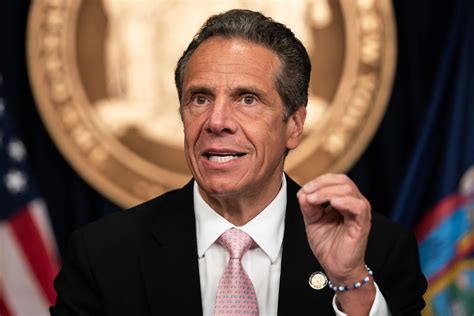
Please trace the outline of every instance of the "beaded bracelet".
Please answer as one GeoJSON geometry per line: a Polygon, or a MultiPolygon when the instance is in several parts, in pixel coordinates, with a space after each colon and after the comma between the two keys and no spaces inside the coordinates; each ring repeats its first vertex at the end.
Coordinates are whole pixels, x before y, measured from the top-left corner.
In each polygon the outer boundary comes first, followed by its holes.
{"type": "Polygon", "coordinates": [[[328,281],[328,287],[337,292],[343,292],[352,289],[357,289],[361,287],[367,283],[373,275],[373,271],[366,265],[365,266],[368,272],[367,276],[360,281],[357,282],[353,284],[353,286],[342,285],[338,286],[334,285],[331,281],[328,281]]]}

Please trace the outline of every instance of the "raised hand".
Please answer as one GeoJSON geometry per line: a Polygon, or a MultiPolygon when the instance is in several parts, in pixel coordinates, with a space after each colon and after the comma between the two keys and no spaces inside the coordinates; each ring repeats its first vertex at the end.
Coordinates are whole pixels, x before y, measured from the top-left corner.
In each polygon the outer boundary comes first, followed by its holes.
{"type": "MultiPolygon", "coordinates": [[[[368,237],[371,225],[371,207],[369,202],[361,193],[353,181],[343,174],[325,174],[304,184],[297,195],[303,215],[306,228],[307,237],[313,253],[324,269],[329,279],[335,284],[351,285],[365,277],[367,273],[364,260],[368,237]]],[[[359,297],[364,291],[371,306],[375,292],[372,282],[366,289],[372,289],[371,293],[364,290],[347,291],[337,297],[348,296],[354,294],[359,297]]]]}

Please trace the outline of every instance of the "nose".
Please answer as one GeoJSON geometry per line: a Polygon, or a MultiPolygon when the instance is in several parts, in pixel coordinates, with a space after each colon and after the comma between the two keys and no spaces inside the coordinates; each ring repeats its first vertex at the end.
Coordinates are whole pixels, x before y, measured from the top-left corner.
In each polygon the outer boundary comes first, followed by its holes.
{"type": "Polygon", "coordinates": [[[210,133],[218,134],[222,134],[226,133],[229,134],[233,134],[236,130],[237,126],[234,115],[231,102],[224,100],[216,100],[212,106],[209,110],[209,114],[208,119],[206,125],[206,130],[210,133]]]}

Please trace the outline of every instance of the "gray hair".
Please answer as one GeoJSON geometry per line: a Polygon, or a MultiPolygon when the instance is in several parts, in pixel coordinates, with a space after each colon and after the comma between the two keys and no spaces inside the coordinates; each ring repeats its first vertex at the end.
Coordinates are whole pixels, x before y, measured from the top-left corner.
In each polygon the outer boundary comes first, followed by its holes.
{"type": "Polygon", "coordinates": [[[285,121],[301,106],[306,106],[308,101],[308,91],[311,68],[310,58],[301,41],[297,39],[292,31],[283,24],[276,22],[260,13],[248,10],[234,9],[223,13],[211,16],[204,24],[195,36],[179,60],[175,72],[175,81],[180,101],[182,97],[183,79],[189,59],[198,47],[206,40],[213,37],[236,38],[241,38],[250,42],[262,45],[276,53],[281,63],[281,68],[275,80],[275,86],[284,104],[285,121]]]}

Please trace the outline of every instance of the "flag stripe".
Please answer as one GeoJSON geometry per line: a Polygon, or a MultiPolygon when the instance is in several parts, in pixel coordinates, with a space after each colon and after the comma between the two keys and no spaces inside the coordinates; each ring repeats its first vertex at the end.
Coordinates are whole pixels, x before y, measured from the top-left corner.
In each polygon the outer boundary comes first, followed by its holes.
{"type": "MultiPolygon", "coordinates": [[[[4,297],[4,287],[6,286],[4,278],[0,277],[0,316],[7,316],[11,315],[10,313],[10,309],[8,306],[4,297]]],[[[5,236],[7,232],[6,228],[6,224],[0,220],[0,252],[3,256],[7,256],[6,245],[7,240],[6,236],[5,236]]],[[[5,275],[6,275],[7,271],[6,266],[4,260],[0,260],[0,276],[5,275]]]]}
{"type": "Polygon", "coordinates": [[[0,315],[3,316],[9,316],[11,315],[9,309],[6,304],[1,294],[0,297],[0,315]]]}
{"type": "MultiPolygon", "coordinates": [[[[43,241],[43,243],[47,250],[49,254],[50,258],[55,259],[51,262],[55,265],[60,262],[58,251],[53,232],[52,228],[50,224],[48,212],[45,203],[40,199],[34,199],[29,205],[34,222],[37,223],[37,227],[43,241]]],[[[58,268],[56,266],[56,271],[58,268]]]]}
{"type": "Polygon", "coordinates": [[[9,221],[14,234],[20,245],[32,271],[44,292],[50,304],[54,303],[56,295],[53,285],[53,280],[57,273],[58,269],[57,265],[55,263],[54,265],[55,259],[50,257],[50,253],[45,246],[40,234],[38,228],[31,215],[29,207],[26,207],[19,212],[13,215],[9,221]]]}
{"type": "Polygon", "coordinates": [[[43,292],[37,281],[15,236],[12,227],[6,222],[0,226],[0,235],[2,243],[3,256],[0,274],[2,276],[3,290],[3,299],[7,303],[11,315],[32,315],[37,316],[44,315],[48,315],[48,310],[49,304],[47,298],[43,292]]]}

